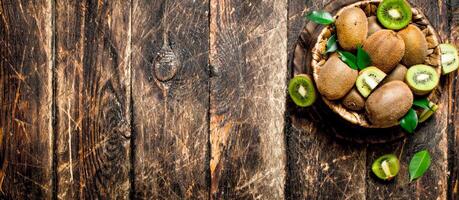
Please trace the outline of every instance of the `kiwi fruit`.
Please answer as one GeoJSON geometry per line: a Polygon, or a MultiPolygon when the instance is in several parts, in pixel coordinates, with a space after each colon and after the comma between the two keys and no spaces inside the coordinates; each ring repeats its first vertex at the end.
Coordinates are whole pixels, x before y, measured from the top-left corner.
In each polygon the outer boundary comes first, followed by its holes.
{"type": "Polygon", "coordinates": [[[458,53],[456,47],[450,44],[440,44],[439,47],[441,54],[441,58],[442,74],[445,75],[454,71],[458,69],[459,63],[458,53]]]}
{"type": "Polygon", "coordinates": [[[398,173],[400,168],[400,164],[398,159],[396,155],[392,154],[387,154],[378,158],[373,162],[372,166],[372,170],[375,175],[379,178],[383,180],[387,180],[388,181],[395,177],[398,173]]]}
{"type": "Polygon", "coordinates": [[[420,114],[418,112],[419,119],[419,123],[423,123],[424,122],[432,116],[438,109],[439,108],[437,104],[434,103],[429,101],[429,108],[421,111],[420,114]]]}
{"type": "Polygon", "coordinates": [[[342,102],[344,106],[350,110],[357,111],[359,111],[363,109],[365,105],[365,99],[360,95],[358,91],[354,88],[344,97],[343,102],[342,102]]]}
{"type": "Polygon", "coordinates": [[[429,93],[438,85],[439,81],[439,75],[433,67],[426,65],[416,65],[409,68],[406,74],[405,79],[406,82],[413,92],[417,95],[425,95],[429,93]]]}
{"type": "Polygon", "coordinates": [[[407,27],[397,33],[404,40],[405,46],[405,53],[402,59],[402,63],[408,66],[412,66],[418,64],[423,64],[427,56],[428,45],[425,36],[422,32],[417,26],[413,25],[408,25],[407,27]]]}
{"type": "Polygon", "coordinates": [[[358,71],[351,68],[340,59],[336,53],[331,55],[324,65],[320,67],[317,76],[316,82],[318,91],[326,98],[329,100],[337,100],[343,98],[352,88],[356,80],[358,75],[358,71]]]}
{"type": "Polygon", "coordinates": [[[404,0],[383,0],[379,5],[377,9],[377,17],[379,21],[382,25],[388,29],[399,30],[407,26],[410,22],[412,18],[412,13],[410,5],[404,0]]]}
{"type": "Polygon", "coordinates": [[[357,46],[363,44],[363,43],[367,36],[368,28],[368,24],[366,16],[363,10],[354,6],[353,8],[348,8],[343,11],[336,20],[335,24],[336,26],[338,40],[340,45],[343,49],[348,51],[355,50],[357,46]]]}
{"type": "Polygon", "coordinates": [[[368,24],[368,32],[367,36],[369,36],[378,31],[383,29],[378,22],[376,16],[372,16],[367,18],[368,24]]]}
{"type": "Polygon", "coordinates": [[[375,125],[384,126],[389,126],[394,124],[407,113],[412,106],[413,100],[413,95],[410,89],[404,82],[400,81],[391,81],[383,85],[374,91],[368,98],[365,104],[365,108],[367,116],[370,122],[375,125]]]}
{"type": "Polygon", "coordinates": [[[360,72],[356,82],[356,87],[357,89],[364,98],[368,97],[373,90],[381,83],[386,76],[386,74],[379,69],[375,67],[368,67],[366,68],[360,72]]]}
{"type": "Polygon", "coordinates": [[[301,75],[297,75],[292,79],[290,81],[288,87],[289,94],[291,98],[295,104],[301,107],[307,107],[311,105],[315,102],[316,98],[316,94],[315,89],[313,83],[311,79],[308,75],[304,74],[299,74],[301,75]]]}
{"type": "Polygon", "coordinates": [[[396,80],[403,81],[404,81],[406,73],[408,69],[403,65],[402,64],[398,64],[388,76],[384,79],[383,83],[385,83],[396,80]]]}
{"type": "Polygon", "coordinates": [[[396,34],[393,30],[380,30],[370,36],[366,40],[363,45],[363,49],[368,53],[371,59],[373,65],[377,67],[382,70],[386,74],[392,71],[393,68],[401,61],[403,56],[405,53],[405,44],[402,38],[396,34]]]}

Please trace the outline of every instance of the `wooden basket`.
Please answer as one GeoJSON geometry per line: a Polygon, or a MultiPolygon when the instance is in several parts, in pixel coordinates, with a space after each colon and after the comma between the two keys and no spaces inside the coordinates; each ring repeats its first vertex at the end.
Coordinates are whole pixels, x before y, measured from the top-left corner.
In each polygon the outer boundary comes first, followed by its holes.
{"type": "MultiPolygon", "coordinates": [[[[439,43],[438,35],[431,25],[429,21],[421,11],[414,7],[412,7],[413,16],[412,20],[412,24],[420,28],[425,35],[428,43],[428,55],[425,61],[425,64],[435,67],[440,76],[441,71],[440,62],[440,52],[438,47],[439,43]]],[[[322,96],[323,101],[336,113],[346,120],[353,124],[368,128],[386,128],[398,125],[398,123],[396,123],[384,126],[379,126],[371,124],[363,111],[356,112],[348,109],[342,105],[341,100],[331,101],[322,96]]],[[[313,71],[314,80],[317,82],[318,78],[318,74],[321,68],[325,63],[329,56],[323,53],[326,51],[326,44],[329,38],[335,31],[331,25],[324,27],[319,35],[317,41],[312,50],[312,60],[311,64],[313,71]]],[[[368,17],[376,15],[377,6],[379,5],[380,0],[367,0],[355,3],[354,3],[340,9],[334,17],[336,19],[341,14],[343,10],[352,7],[358,7],[362,9],[368,17]]],[[[429,99],[435,103],[438,101],[438,93],[434,91],[429,95],[429,99]]]]}

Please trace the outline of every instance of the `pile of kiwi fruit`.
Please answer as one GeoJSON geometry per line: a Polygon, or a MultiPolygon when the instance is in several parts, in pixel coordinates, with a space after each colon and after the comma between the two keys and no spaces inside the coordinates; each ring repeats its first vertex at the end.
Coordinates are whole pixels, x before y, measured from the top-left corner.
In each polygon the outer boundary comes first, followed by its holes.
{"type": "MultiPolygon", "coordinates": [[[[351,112],[365,115],[367,121],[374,127],[389,127],[397,124],[400,119],[412,108],[414,99],[429,96],[439,84],[440,76],[455,71],[459,65],[457,50],[452,44],[437,44],[425,35],[427,24],[423,27],[415,22],[411,5],[405,0],[372,1],[369,10],[373,4],[373,11],[366,10],[360,6],[349,6],[340,11],[335,18],[335,23],[326,27],[331,31],[323,37],[328,39],[332,33],[336,34],[340,50],[355,53],[359,46],[371,57],[371,65],[361,70],[352,69],[337,53],[326,53],[325,43],[322,42],[319,51],[323,57],[322,62],[318,62],[314,77],[316,87],[321,96],[328,101],[337,103],[351,112]],[[441,58],[436,57],[440,62],[433,62],[435,57],[429,56],[439,54],[441,58]]],[[[288,89],[292,99],[299,107],[306,107],[312,105],[316,99],[316,91],[311,78],[307,75],[297,75],[290,81],[288,89]]],[[[430,109],[421,111],[421,120],[425,120],[439,107],[430,101],[430,109]]]]}

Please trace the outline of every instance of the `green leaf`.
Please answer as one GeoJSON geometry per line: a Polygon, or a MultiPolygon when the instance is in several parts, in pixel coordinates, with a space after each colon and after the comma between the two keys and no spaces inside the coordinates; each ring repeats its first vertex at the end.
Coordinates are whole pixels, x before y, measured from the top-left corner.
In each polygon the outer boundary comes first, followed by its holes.
{"type": "Polygon", "coordinates": [[[416,99],[413,101],[413,105],[417,106],[421,108],[427,109],[431,109],[429,105],[429,101],[425,96],[424,98],[416,99]]]}
{"type": "Polygon", "coordinates": [[[406,131],[409,133],[413,133],[416,128],[418,124],[418,117],[415,111],[411,108],[406,115],[402,118],[400,122],[400,126],[406,131]]]}
{"type": "Polygon", "coordinates": [[[333,35],[328,39],[327,44],[327,51],[324,53],[328,53],[335,52],[338,48],[337,37],[335,33],[334,35],[333,35]]]}
{"type": "Polygon", "coordinates": [[[357,64],[359,69],[362,70],[371,64],[371,59],[367,52],[363,50],[361,46],[360,45],[357,49],[357,64]]]}
{"type": "Polygon", "coordinates": [[[356,62],[357,60],[356,55],[355,57],[352,53],[344,51],[338,51],[339,56],[341,60],[347,64],[351,69],[358,70],[358,67],[356,62]]]}
{"type": "Polygon", "coordinates": [[[309,12],[306,16],[306,18],[314,22],[315,23],[324,25],[328,25],[334,23],[334,21],[333,16],[329,13],[325,11],[311,11],[313,12],[309,12]]]}
{"type": "Polygon", "coordinates": [[[431,158],[429,152],[426,150],[422,150],[424,151],[417,152],[413,157],[410,162],[409,167],[410,181],[412,181],[420,177],[426,172],[429,167],[431,163],[431,158]]]}

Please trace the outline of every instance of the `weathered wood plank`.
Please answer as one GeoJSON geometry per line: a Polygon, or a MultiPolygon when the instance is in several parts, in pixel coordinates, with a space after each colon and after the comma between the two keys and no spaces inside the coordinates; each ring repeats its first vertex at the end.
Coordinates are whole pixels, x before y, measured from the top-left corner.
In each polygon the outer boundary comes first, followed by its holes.
{"type": "MultiPolygon", "coordinates": [[[[451,75],[449,80],[451,84],[449,88],[450,92],[449,107],[449,119],[448,123],[449,139],[449,164],[451,172],[448,182],[449,183],[448,192],[448,199],[459,200],[459,100],[459,83],[457,77],[459,74],[456,72],[455,74],[451,75]]],[[[459,48],[459,1],[452,0],[449,1],[450,5],[450,12],[448,16],[451,18],[450,24],[450,42],[456,45],[457,48],[459,48]]]]}
{"type": "Polygon", "coordinates": [[[73,0],[71,1],[57,1],[56,8],[56,43],[57,55],[56,59],[57,111],[57,151],[57,197],[63,199],[127,199],[130,191],[130,181],[129,177],[130,167],[130,78],[130,2],[122,0],[109,1],[73,0]]]}
{"type": "Polygon", "coordinates": [[[52,195],[52,146],[53,136],[51,127],[52,123],[52,29],[51,23],[52,17],[52,7],[50,1],[40,0],[32,1],[18,0],[0,0],[0,121],[0,199],[50,199],[52,195]]]}
{"type": "Polygon", "coordinates": [[[133,1],[132,40],[133,97],[135,156],[135,198],[152,199],[209,199],[209,160],[208,139],[209,125],[208,121],[209,97],[208,49],[209,43],[209,2],[189,0],[179,1],[159,0],[155,1],[133,1]]]}
{"type": "Polygon", "coordinates": [[[284,123],[287,71],[287,0],[275,1],[249,1],[211,0],[210,43],[210,60],[212,68],[211,89],[211,132],[210,136],[211,144],[211,196],[216,199],[280,199],[284,198],[285,164],[286,158],[285,154],[284,123]]]}

